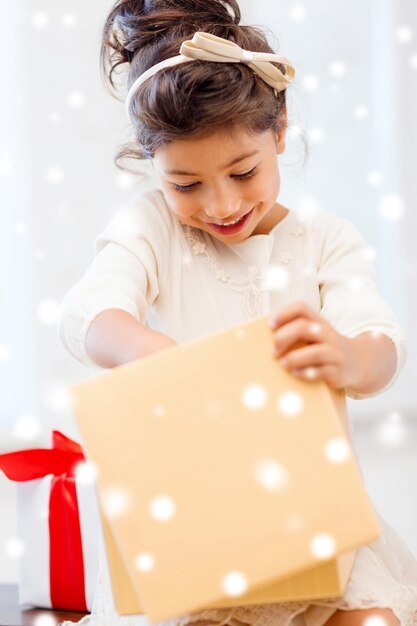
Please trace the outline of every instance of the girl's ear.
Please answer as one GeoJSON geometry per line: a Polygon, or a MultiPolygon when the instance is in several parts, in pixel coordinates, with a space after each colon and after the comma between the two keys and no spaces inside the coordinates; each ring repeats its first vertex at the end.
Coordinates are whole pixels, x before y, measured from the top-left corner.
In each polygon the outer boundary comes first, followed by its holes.
{"type": "Polygon", "coordinates": [[[283,154],[285,150],[286,129],[282,129],[284,130],[279,131],[276,136],[276,140],[277,154],[283,154]]]}
{"type": "Polygon", "coordinates": [[[286,129],[287,121],[287,115],[286,111],[280,118],[279,123],[281,130],[277,131],[276,136],[276,142],[277,154],[282,154],[285,150],[286,129]]]}

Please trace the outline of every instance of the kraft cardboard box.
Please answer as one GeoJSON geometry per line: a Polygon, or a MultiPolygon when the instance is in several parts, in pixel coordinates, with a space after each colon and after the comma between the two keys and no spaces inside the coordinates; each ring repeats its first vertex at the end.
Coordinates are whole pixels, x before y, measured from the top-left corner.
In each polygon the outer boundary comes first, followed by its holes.
{"type": "Polygon", "coordinates": [[[96,465],[102,520],[116,606],[120,614],[146,613],[152,623],[208,608],[343,596],[357,548],[379,537],[380,527],[367,493],[349,441],[344,391],[333,391],[322,381],[302,381],[283,369],[272,355],[272,338],[267,315],[218,333],[159,352],[107,372],[93,380],[71,387],[74,409],[89,459],[96,465]]]}

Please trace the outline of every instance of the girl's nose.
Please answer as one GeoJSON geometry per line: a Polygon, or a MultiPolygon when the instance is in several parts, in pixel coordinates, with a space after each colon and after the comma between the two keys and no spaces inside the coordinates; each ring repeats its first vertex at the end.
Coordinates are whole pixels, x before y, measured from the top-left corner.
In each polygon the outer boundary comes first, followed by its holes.
{"type": "Polygon", "coordinates": [[[205,203],[204,207],[204,211],[207,217],[217,220],[227,221],[228,218],[233,219],[234,216],[240,212],[240,200],[233,196],[229,196],[213,194],[212,198],[205,203]]]}

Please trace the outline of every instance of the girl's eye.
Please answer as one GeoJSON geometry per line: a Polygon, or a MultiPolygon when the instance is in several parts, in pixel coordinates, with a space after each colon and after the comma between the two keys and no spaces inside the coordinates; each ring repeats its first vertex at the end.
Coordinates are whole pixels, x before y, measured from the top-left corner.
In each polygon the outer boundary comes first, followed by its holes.
{"type": "MultiPolygon", "coordinates": [[[[257,171],[256,165],[253,169],[243,174],[237,175],[233,175],[234,178],[236,178],[240,180],[246,180],[250,178],[255,175],[257,171]]],[[[178,185],[173,183],[174,189],[181,192],[186,192],[191,190],[199,183],[196,183],[185,186],[178,185]]]]}
{"type": "Polygon", "coordinates": [[[196,184],[186,185],[188,186],[181,186],[174,183],[173,182],[173,187],[178,191],[182,192],[186,191],[190,191],[196,184]]]}
{"type": "Polygon", "coordinates": [[[253,169],[243,174],[239,175],[235,175],[236,178],[243,180],[250,178],[255,175],[257,171],[257,167],[255,166],[253,169]]]}

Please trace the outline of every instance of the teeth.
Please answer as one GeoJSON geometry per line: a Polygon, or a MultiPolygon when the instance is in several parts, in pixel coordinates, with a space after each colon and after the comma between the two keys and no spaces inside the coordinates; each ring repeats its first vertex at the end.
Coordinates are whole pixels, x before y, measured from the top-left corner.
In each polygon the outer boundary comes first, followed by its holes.
{"type": "Polygon", "coordinates": [[[243,215],[242,218],[239,218],[233,221],[226,223],[222,223],[221,226],[227,226],[235,224],[243,219],[243,215]]]}

